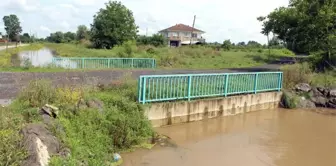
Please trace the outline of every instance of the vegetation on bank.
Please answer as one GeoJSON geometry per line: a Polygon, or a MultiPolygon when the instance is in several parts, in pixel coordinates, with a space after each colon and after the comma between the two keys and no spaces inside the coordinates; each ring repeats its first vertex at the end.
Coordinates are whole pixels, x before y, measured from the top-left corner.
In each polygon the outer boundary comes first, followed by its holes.
{"type": "Polygon", "coordinates": [[[294,53],[286,49],[271,49],[269,54],[269,49],[257,48],[246,48],[242,47],[240,48],[227,50],[219,49],[208,46],[188,46],[176,48],[162,47],[156,47],[148,45],[136,45],[135,42],[127,42],[120,46],[117,46],[112,49],[91,49],[81,45],[46,43],[45,46],[55,51],[58,55],[66,57],[122,57],[155,58],[157,61],[158,67],[163,68],[207,69],[213,69],[232,68],[256,66],[268,63],[283,57],[287,57],[294,56],[294,53]]]}
{"type": "Polygon", "coordinates": [[[142,106],[136,102],[136,86],[135,82],[126,81],[124,79],[109,86],[97,88],[77,87],[64,87],[52,88],[51,82],[46,80],[40,80],[31,82],[29,86],[23,90],[14,103],[7,108],[2,108],[1,112],[0,131],[0,145],[5,145],[0,147],[0,165],[6,165],[6,163],[14,163],[11,165],[19,165],[25,158],[27,154],[21,143],[22,139],[19,134],[20,129],[29,123],[43,123],[40,117],[39,108],[47,103],[58,107],[60,110],[54,123],[62,126],[62,130],[58,130],[55,126],[47,126],[60,139],[63,144],[62,146],[70,149],[71,155],[65,158],[58,156],[54,156],[51,161],[50,165],[78,165],[82,164],[87,165],[111,165],[113,161],[113,153],[122,151],[147,142],[149,138],[153,135],[153,131],[149,121],[144,114],[142,106]],[[98,108],[85,107],[79,106],[80,101],[89,101],[92,100],[98,100],[103,102],[103,106],[98,108]]]}

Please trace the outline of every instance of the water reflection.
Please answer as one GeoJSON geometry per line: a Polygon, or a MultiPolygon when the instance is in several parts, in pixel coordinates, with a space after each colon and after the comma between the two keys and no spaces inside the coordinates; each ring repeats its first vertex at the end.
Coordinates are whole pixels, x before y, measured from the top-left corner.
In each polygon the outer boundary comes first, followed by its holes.
{"type": "Polygon", "coordinates": [[[78,67],[78,64],[75,62],[70,60],[66,60],[58,61],[53,60],[56,56],[56,54],[51,50],[47,48],[43,48],[43,49],[31,51],[24,51],[20,52],[17,56],[19,59],[19,63],[15,63],[20,65],[17,66],[24,66],[31,65],[35,67],[47,67],[47,66],[51,67],[55,67],[68,68],[73,69],[78,67]]]}
{"type": "Polygon", "coordinates": [[[39,50],[33,51],[23,51],[18,54],[18,57],[20,61],[20,66],[26,66],[28,62],[29,63],[33,66],[36,67],[44,67],[50,65],[52,62],[53,57],[55,56],[51,50],[47,48],[44,48],[39,50]]]}
{"type": "Polygon", "coordinates": [[[200,166],[208,165],[215,166],[229,165],[240,166],[299,166],[336,165],[336,116],[327,116],[307,111],[289,111],[279,110],[277,111],[262,111],[244,114],[236,116],[213,119],[191,123],[160,128],[155,129],[160,133],[169,136],[179,146],[176,148],[159,148],[149,151],[139,151],[132,153],[124,154],[124,165],[144,165],[152,166],[159,165],[163,166],[167,165],[200,166]]]}

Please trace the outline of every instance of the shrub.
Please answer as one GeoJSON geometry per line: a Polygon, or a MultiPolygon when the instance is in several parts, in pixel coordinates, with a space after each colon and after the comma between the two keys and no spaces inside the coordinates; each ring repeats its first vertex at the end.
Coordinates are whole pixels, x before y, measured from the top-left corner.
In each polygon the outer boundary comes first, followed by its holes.
{"type": "Polygon", "coordinates": [[[302,63],[304,64],[287,65],[281,68],[283,69],[281,69],[283,72],[283,84],[285,88],[293,88],[296,84],[301,83],[310,83],[311,81],[312,72],[308,63],[302,63]]]}
{"type": "Polygon", "coordinates": [[[282,102],[281,102],[284,108],[288,108],[291,109],[296,108],[297,99],[296,99],[294,95],[292,95],[288,92],[284,92],[282,96],[282,102]]]}
{"type": "Polygon", "coordinates": [[[23,124],[23,121],[22,116],[19,115],[6,108],[0,108],[0,165],[10,165],[17,166],[21,165],[21,162],[27,157],[27,153],[23,146],[22,142],[22,138],[19,133],[20,130],[23,124]]]}
{"type": "Polygon", "coordinates": [[[52,86],[51,81],[45,80],[34,80],[29,83],[28,87],[25,88],[20,94],[18,98],[19,101],[23,102],[27,102],[30,107],[39,107],[49,103],[50,104],[55,102],[56,100],[56,92],[54,88],[52,86]]]}

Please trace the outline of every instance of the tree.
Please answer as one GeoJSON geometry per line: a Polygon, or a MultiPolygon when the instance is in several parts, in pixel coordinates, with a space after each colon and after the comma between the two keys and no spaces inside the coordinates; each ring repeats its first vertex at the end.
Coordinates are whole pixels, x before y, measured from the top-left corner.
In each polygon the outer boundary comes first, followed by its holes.
{"type": "Polygon", "coordinates": [[[106,9],[101,9],[94,17],[93,23],[91,26],[91,40],[96,48],[111,48],[116,45],[120,45],[125,42],[131,40],[135,40],[137,35],[136,35],[138,31],[138,27],[136,26],[132,11],[126,8],[121,2],[113,1],[109,1],[106,5],[106,9]]]}
{"type": "Polygon", "coordinates": [[[31,38],[29,34],[27,33],[25,33],[20,37],[22,42],[24,43],[28,43],[31,42],[31,38]]]}
{"type": "Polygon", "coordinates": [[[137,39],[137,44],[146,45],[152,45],[157,47],[159,46],[163,46],[167,44],[167,41],[165,37],[160,34],[155,34],[152,36],[138,36],[137,39]]]}
{"type": "Polygon", "coordinates": [[[246,46],[245,42],[243,41],[244,42],[239,42],[238,41],[237,46],[246,46]]]}
{"type": "Polygon", "coordinates": [[[4,21],[5,29],[8,36],[9,34],[9,39],[13,41],[17,41],[19,40],[19,36],[22,31],[22,27],[20,26],[20,22],[18,17],[15,15],[11,14],[11,15],[3,17],[3,23],[4,21]]]}
{"type": "Polygon", "coordinates": [[[52,33],[51,32],[50,36],[46,38],[47,41],[57,43],[62,43],[66,40],[64,40],[64,36],[63,32],[59,31],[58,32],[52,33]]]}
{"type": "Polygon", "coordinates": [[[259,48],[263,46],[259,43],[255,41],[248,41],[247,46],[253,48],[259,48]]]}
{"type": "Polygon", "coordinates": [[[77,29],[76,35],[76,39],[79,40],[79,41],[84,39],[87,40],[89,39],[89,33],[88,28],[84,25],[79,25],[77,29]]]}
{"type": "Polygon", "coordinates": [[[226,50],[231,50],[229,49],[233,46],[232,45],[230,40],[225,40],[222,45],[222,49],[223,48],[226,50]]]}
{"type": "Polygon", "coordinates": [[[288,7],[281,7],[276,9],[263,19],[259,20],[263,22],[263,28],[262,33],[267,35],[271,32],[284,42],[289,49],[298,53],[304,53],[309,54],[315,52],[322,52],[320,62],[324,63],[323,65],[331,66],[336,65],[336,47],[334,43],[336,43],[336,0],[291,0],[288,7]]]}
{"type": "Polygon", "coordinates": [[[64,33],[64,42],[70,42],[75,40],[76,38],[76,34],[72,32],[68,32],[64,33]]]}

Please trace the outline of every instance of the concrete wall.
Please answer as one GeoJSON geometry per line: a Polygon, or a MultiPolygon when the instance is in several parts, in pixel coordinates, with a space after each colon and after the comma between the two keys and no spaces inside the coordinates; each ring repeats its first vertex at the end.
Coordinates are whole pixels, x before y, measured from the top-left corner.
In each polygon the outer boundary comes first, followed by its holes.
{"type": "Polygon", "coordinates": [[[153,103],[149,105],[145,108],[145,113],[146,115],[152,123],[154,127],[169,125],[178,123],[182,123],[195,121],[222,116],[229,116],[253,111],[278,108],[281,98],[282,92],[264,92],[266,93],[251,94],[218,98],[207,99],[203,99],[191,101],[168,102],[160,103],[153,103]]]}

